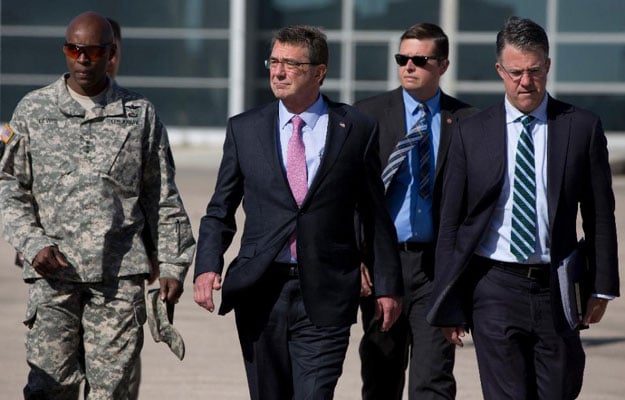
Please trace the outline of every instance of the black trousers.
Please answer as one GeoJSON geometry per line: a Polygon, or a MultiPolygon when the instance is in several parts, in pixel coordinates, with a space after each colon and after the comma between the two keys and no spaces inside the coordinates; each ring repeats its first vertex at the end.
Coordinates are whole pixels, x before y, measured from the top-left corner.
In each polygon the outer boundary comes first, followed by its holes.
{"type": "Polygon", "coordinates": [[[542,278],[531,278],[495,267],[484,265],[483,259],[479,262],[474,261],[470,266],[477,282],[472,297],[473,336],[477,357],[483,394],[485,400],[501,400],[505,399],[526,400],[540,399],[545,400],[574,399],[578,396],[582,385],[585,357],[578,331],[561,337],[554,329],[548,273],[542,278]]]}
{"type": "Polygon", "coordinates": [[[248,295],[245,303],[235,307],[236,322],[245,365],[251,400],[329,400],[333,398],[336,385],[341,374],[346,352],[349,342],[350,326],[340,327],[321,327],[313,325],[305,311],[298,278],[278,273],[270,275],[248,295]]]}
{"type": "Polygon", "coordinates": [[[431,288],[434,248],[430,244],[410,251],[400,250],[405,291],[402,315],[390,330],[384,333],[380,331],[380,321],[374,320],[375,301],[373,297],[364,298],[361,303],[364,334],[360,344],[361,374],[363,382],[362,393],[363,400],[401,400],[405,381],[405,371],[409,363],[408,398],[412,400],[447,399],[455,399],[456,384],[453,374],[453,369],[455,358],[455,347],[447,341],[439,328],[430,326],[425,319],[431,288]]]}

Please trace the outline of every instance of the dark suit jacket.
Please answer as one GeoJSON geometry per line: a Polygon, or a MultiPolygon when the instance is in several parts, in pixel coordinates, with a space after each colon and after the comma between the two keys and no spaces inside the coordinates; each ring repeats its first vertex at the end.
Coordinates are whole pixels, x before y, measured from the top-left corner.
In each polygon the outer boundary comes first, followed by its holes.
{"type": "MultiPolygon", "coordinates": [[[[356,102],[355,106],[369,115],[375,117],[379,123],[380,133],[380,157],[382,169],[387,165],[389,157],[398,142],[406,136],[405,118],[405,106],[403,101],[402,88],[400,87],[391,91],[356,102]]],[[[477,112],[477,109],[441,92],[440,103],[441,123],[440,142],[437,157],[433,194],[433,216],[435,232],[438,224],[440,195],[442,188],[442,172],[446,162],[449,145],[453,130],[458,121],[477,112]]]]}
{"type": "MultiPolygon", "coordinates": [[[[608,161],[607,142],[599,119],[596,115],[549,97],[547,107],[548,129],[547,158],[547,194],[550,234],[552,304],[556,329],[563,330],[565,326],[556,273],[557,264],[573,251],[577,243],[576,222],[579,207],[583,221],[584,234],[587,241],[594,293],[619,296],[616,229],[614,215],[615,202],[611,184],[611,173],[608,161]]],[[[445,173],[440,228],[437,247],[432,307],[428,315],[428,322],[438,326],[459,326],[470,322],[469,315],[463,309],[461,292],[471,284],[462,276],[489,223],[501,191],[507,167],[505,110],[503,102],[459,123],[450,146],[447,169],[445,173]]]]}
{"type": "Polygon", "coordinates": [[[218,175],[215,192],[201,221],[195,270],[195,276],[210,271],[221,273],[223,268],[223,254],[231,242],[236,229],[235,212],[242,199],[246,216],[239,254],[228,268],[223,287],[221,314],[228,312],[257,284],[293,232],[297,230],[299,277],[305,307],[311,321],[318,326],[346,326],[356,321],[360,287],[360,256],[354,231],[353,218],[356,209],[370,228],[372,248],[377,272],[374,279],[380,295],[401,295],[403,291],[395,233],[392,222],[385,210],[378,152],[378,129],[374,121],[352,107],[327,100],[329,117],[326,143],[321,164],[300,209],[292,196],[281,159],[277,137],[278,102],[274,102],[231,118],[228,124],[222,161],[218,175]]]}

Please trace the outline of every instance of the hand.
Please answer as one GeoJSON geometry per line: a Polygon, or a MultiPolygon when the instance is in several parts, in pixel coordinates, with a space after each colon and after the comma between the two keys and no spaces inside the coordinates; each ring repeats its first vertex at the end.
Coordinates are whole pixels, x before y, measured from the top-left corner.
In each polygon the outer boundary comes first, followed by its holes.
{"type": "Polygon", "coordinates": [[[582,322],[585,325],[587,325],[600,322],[607,308],[608,300],[591,296],[588,300],[587,305],[587,310],[582,322]]]}
{"type": "Polygon", "coordinates": [[[40,250],[35,257],[32,263],[33,267],[41,276],[46,277],[54,273],[58,270],[63,268],[67,268],[69,265],[64,255],[60,252],[56,246],[49,246],[40,250]]]}
{"type": "Polygon", "coordinates": [[[211,312],[213,312],[215,307],[213,299],[213,290],[221,290],[221,275],[214,272],[209,272],[198,275],[194,284],[194,299],[197,304],[211,312]]]}
{"type": "Polygon", "coordinates": [[[183,292],[183,286],[182,282],[172,278],[159,278],[160,290],[159,296],[162,301],[165,301],[171,304],[175,304],[178,303],[179,299],[183,292]]]}
{"type": "Polygon", "coordinates": [[[159,276],[160,274],[160,268],[157,256],[153,255],[148,258],[150,259],[149,260],[151,265],[151,272],[147,280],[148,284],[150,284],[154,283],[159,276]]]}
{"type": "Polygon", "coordinates": [[[367,297],[371,295],[373,291],[372,292],[373,283],[372,283],[368,269],[364,263],[361,263],[360,267],[361,275],[361,284],[360,297],[367,297]]]}
{"type": "Polygon", "coordinates": [[[465,337],[466,333],[464,326],[460,326],[456,327],[441,327],[442,332],[445,337],[450,343],[454,344],[459,347],[463,347],[463,342],[461,338],[465,337]]]}
{"type": "Polygon", "coordinates": [[[385,296],[381,296],[376,299],[375,319],[383,318],[381,327],[381,331],[385,332],[389,330],[399,317],[401,313],[401,302],[398,297],[385,296]]]}

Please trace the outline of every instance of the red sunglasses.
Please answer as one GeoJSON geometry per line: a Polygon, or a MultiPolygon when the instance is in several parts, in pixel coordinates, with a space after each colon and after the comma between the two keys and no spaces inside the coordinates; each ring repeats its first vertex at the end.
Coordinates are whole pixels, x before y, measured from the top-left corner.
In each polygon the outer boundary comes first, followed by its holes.
{"type": "Polygon", "coordinates": [[[112,47],[113,43],[110,43],[102,45],[83,45],[72,43],[68,43],[66,42],[63,46],[63,50],[64,54],[73,60],[79,59],[81,53],[85,55],[90,61],[96,61],[100,59],[105,55],[107,50],[112,47]]]}

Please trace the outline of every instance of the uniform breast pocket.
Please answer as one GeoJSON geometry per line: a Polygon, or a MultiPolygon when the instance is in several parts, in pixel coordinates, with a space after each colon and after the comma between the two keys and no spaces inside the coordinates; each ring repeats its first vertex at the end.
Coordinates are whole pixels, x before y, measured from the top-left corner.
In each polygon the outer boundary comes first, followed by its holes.
{"type": "Polygon", "coordinates": [[[106,172],[114,182],[128,190],[138,190],[142,170],[143,160],[143,154],[142,141],[130,131],[127,136],[125,141],[116,147],[110,147],[117,150],[115,154],[110,154],[110,160],[102,160],[103,165],[110,165],[106,172]]]}
{"type": "Polygon", "coordinates": [[[54,165],[48,161],[50,161],[50,159],[40,162],[40,160],[33,157],[33,190],[37,192],[46,193],[53,195],[58,195],[57,191],[62,190],[66,184],[70,184],[73,180],[73,173],[76,171],[77,167],[71,159],[72,158],[64,158],[60,157],[54,161],[59,163],[54,165]]]}

